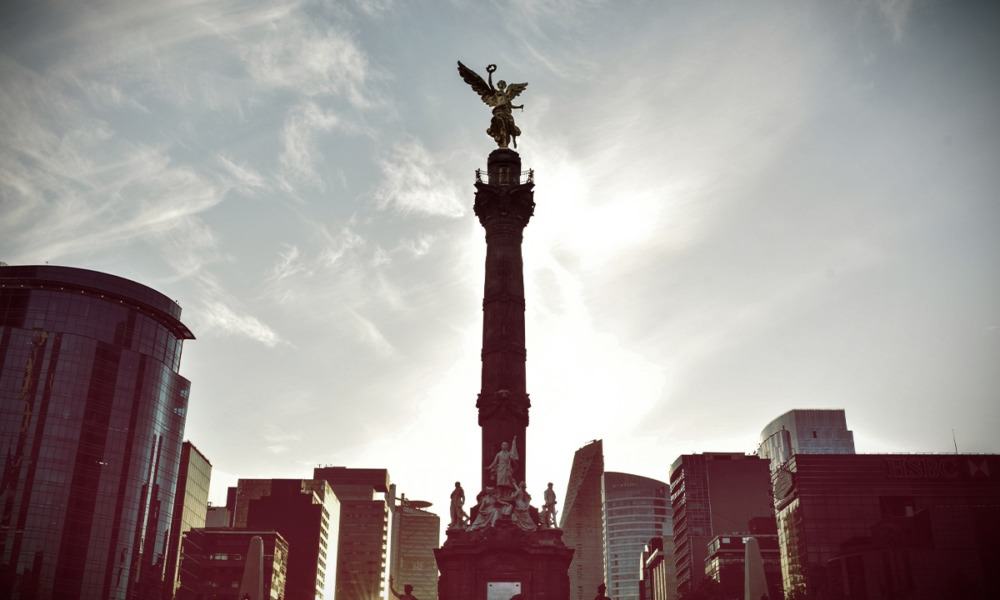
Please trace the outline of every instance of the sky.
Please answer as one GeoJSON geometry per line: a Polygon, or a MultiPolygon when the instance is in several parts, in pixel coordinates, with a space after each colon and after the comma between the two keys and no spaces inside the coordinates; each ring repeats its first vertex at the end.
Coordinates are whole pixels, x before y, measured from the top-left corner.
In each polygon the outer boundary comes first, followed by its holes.
{"type": "Polygon", "coordinates": [[[607,469],[666,479],[670,463],[683,452],[754,451],[765,423],[792,408],[844,408],[860,452],[938,452],[961,451],[1000,451],[1000,3],[917,0],[603,2],[596,0],[275,2],[192,0],[180,2],[6,2],[0,12],[0,262],[92,268],[138,281],[177,299],[197,339],[186,344],[180,373],[192,382],[186,435],[213,463],[212,501],[221,504],[237,477],[308,477],[316,464],[384,468],[407,497],[430,500],[443,517],[454,480],[477,488],[480,437],[476,419],[485,241],[472,209],[474,173],[495,145],[485,133],[490,111],[456,73],[456,59],[481,72],[496,62],[498,78],[529,83],[517,118],[523,166],[536,169],[535,214],[524,235],[528,389],[532,400],[527,481],[537,500],[549,480],[562,498],[575,449],[603,438],[607,469]]]}

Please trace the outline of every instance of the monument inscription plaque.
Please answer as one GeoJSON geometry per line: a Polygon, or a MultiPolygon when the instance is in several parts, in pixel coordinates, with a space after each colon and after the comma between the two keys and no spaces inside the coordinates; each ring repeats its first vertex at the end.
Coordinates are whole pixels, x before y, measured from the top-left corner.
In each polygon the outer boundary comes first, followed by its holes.
{"type": "Polygon", "coordinates": [[[487,585],[487,600],[509,600],[514,596],[521,593],[521,582],[489,582],[487,585]]]}

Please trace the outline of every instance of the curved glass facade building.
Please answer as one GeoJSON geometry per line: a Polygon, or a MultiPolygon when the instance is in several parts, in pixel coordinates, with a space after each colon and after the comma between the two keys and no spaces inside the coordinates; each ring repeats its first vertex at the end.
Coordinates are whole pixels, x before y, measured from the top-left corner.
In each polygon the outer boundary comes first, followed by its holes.
{"type": "Polygon", "coordinates": [[[645,477],[616,472],[604,472],[602,479],[602,502],[603,540],[605,564],[604,569],[607,595],[616,600],[639,600],[640,561],[647,543],[654,537],[670,537],[672,533],[669,485],[664,482],[645,477]]]}
{"type": "Polygon", "coordinates": [[[772,421],[762,430],[757,455],[770,461],[770,469],[773,474],[795,454],[855,454],[853,432],[847,428],[845,411],[841,409],[797,409],[786,412],[772,421]]]}
{"type": "Polygon", "coordinates": [[[180,321],[180,306],[155,290],[123,278],[87,270],[52,266],[0,266],[0,460],[4,468],[0,480],[0,597],[20,600],[156,598],[162,586],[190,383],[178,374],[182,343],[194,336],[180,321]]]}

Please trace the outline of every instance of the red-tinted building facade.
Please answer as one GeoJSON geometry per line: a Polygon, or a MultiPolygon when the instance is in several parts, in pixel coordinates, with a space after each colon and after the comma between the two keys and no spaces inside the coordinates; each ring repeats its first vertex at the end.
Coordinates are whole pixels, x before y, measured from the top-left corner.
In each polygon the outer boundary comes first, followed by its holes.
{"type": "Polygon", "coordinates": [[[673,551],[672,537],[657,536],[650,539],[644,548],[640,558],[639,565],[640,574],[639,581],[639,600],[672,600],[671,594],[676,585],[674,576],[673,551]]]}
{"type": "Polygon", "coordinates": [[[274,479],[240,479],[237,487],[234,525],[238,528],[278,531],[288,544],[289,553],[285,600],[329,600],[333,593],[336,575],[333,568],[337,560],[338,525],[340,517],[340,504],[327,483],[320,480],[274,479]]]}
{"type": "Polygon", "coordinates": [[[191,529],[205,527],[208,507],[208,500],[212,467],[210,461],[188,440],[182,447],[181,462],[175,496],[166,562],[163,599],[169,600],[173,598],[178,582],[178,566],[181,549],[181,542],[183,534],[191,529]]]}
{"type": "MultiPolygon", "coordinates": [[[[719,593],[724,599],[743,600],[746,580],[746,538],[742,535],[731,534],[717,536],[709,542],[705,564],[705,576],[719,583],[719,593]]],[[[767,589],[768,600],[782,600],[784,596],[781,575],[778,538],[773,532],[769,534],[755,534],[763,566],[767,589]]],[[[774,529],[772,520],[770,530],[774,529]]]]}
{"type": "Polygon", "coordinates": [[[796,455],[775,474],[774,489],[785,593],[822,600],[877,600],[895,598],[918,600],[1000,598],[1000,577],[996,572],[1000,557],[1000,455],[796,455]]]}
{"type": "Polygon", "coordinates": [[[672,465],[670,473],[671,498],[673,513],[674,554],[678,590],[683,591],[697,585],[705,576],[704,568],[708,544],[715,536],[723,533],[748,530],[752,519],[773,517],[769,463],[766,459],[740,453],[706,453],[680,456],[672,465]]]}
{"type": "Polygon", "coordinates": [[[337,575],[335,600],[366,600],[385,597],[389,573],[391,507],[394,502],[390,492],[391,485],[387,469],[360,469],[334,466],[314,469],[314,478],[329,483],[341,504],[336,571],[337,575]]]}
{"type": "Polygon", "coordinates": [[[440,547],[440,519],[436,514],[415,507],[403,498],[393,512],[390,543],[390,572],[397,585],[397,590],[408,584],[413,586],[413,593],[419,600],[437,600],[438,569],[433,550],[440,547]]]}
{"type": "Polygon", "coordinates": [[[194,337],[180,321],[180,307],[161,293],[124,278],[87,270],[52,266],[4,267],[0,267],[0,464],[0,597],[11,599],[98,599],[155,598],[162,588],[190,383],[178,374],[183,341],[194,337]]]}
{"type": "Polygon", "coordinates": [[[245,568],[252,537],[260,537],[263,542],[262,580],[265,597],[269,600],[290,600],[291,596],[286,594],[286,580],[289,549],[286,540],[276,531],[260,531],[248,529],[212,528],[198,528],[187,531],[183,538],[179,575],[179,587],[176,594],[177,600],[236,600],[245,568]]]}
{"type": "Polygon", "coordinates": [[[603,444],[601,440],[595,440],[576,450],[560,517],[560,527],[563,531],[563,541],[574,553],[569,572],[571,600],[592,600],[598,586],[604,579],[603,527],[602,520],[602,482],[604,470],[603,444]]]}

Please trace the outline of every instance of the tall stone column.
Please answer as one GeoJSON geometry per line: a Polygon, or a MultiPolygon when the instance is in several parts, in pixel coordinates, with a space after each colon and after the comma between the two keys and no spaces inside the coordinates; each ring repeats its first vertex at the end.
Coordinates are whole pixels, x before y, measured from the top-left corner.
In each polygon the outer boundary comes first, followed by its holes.
{"type": "Polygon", "coordinates": [[[526,436],[530,403],[526,388],[525,308],[522,255],[521,247],[523,231],[534,212],[533,182],[520,183],[521,163],[518,153],[509,149],[496,149],[489,155],[486,182],[477,176],[474,210],[485,230],[487,247],[483,309],[483,333],[481,390],[477,400],[478,420],[482,430],[482,489],[494,484],[492,475],[487,469],[504,442],[510,443],[516,438],[519,459],[515,464],[514,473],[517,481],[524,481],[528,451],[526,436]]]}
{"type": "Polygon", "coordinates": [[[523,506],[511,487],[485,491],[495,483],[487,467],[505,442],[511,443],[516,436],[519,459],[514,465],[514,478],[523,482],[527,457],[526,431],[530,404],[526,390],[525,309],[521,243],[523,231],[533,213],[533,181],[520,182],[521,160],[515,151],[501,147],[489,155],[486,181],[477,176],[474,210],[486,232],[487,247],[483,309],[482,387],[477,403],[482,434],[482,491],[471,510],[471,523],[449,526],[446,543],[434,552],[439,570],[438,596],[440,600],[489,600],[500,597],[509,598],[516,592],[534,600],[569,600],[568,568],[574,552],[562,542],[562,531],[540,523],[536,509],[523,506]]]}

